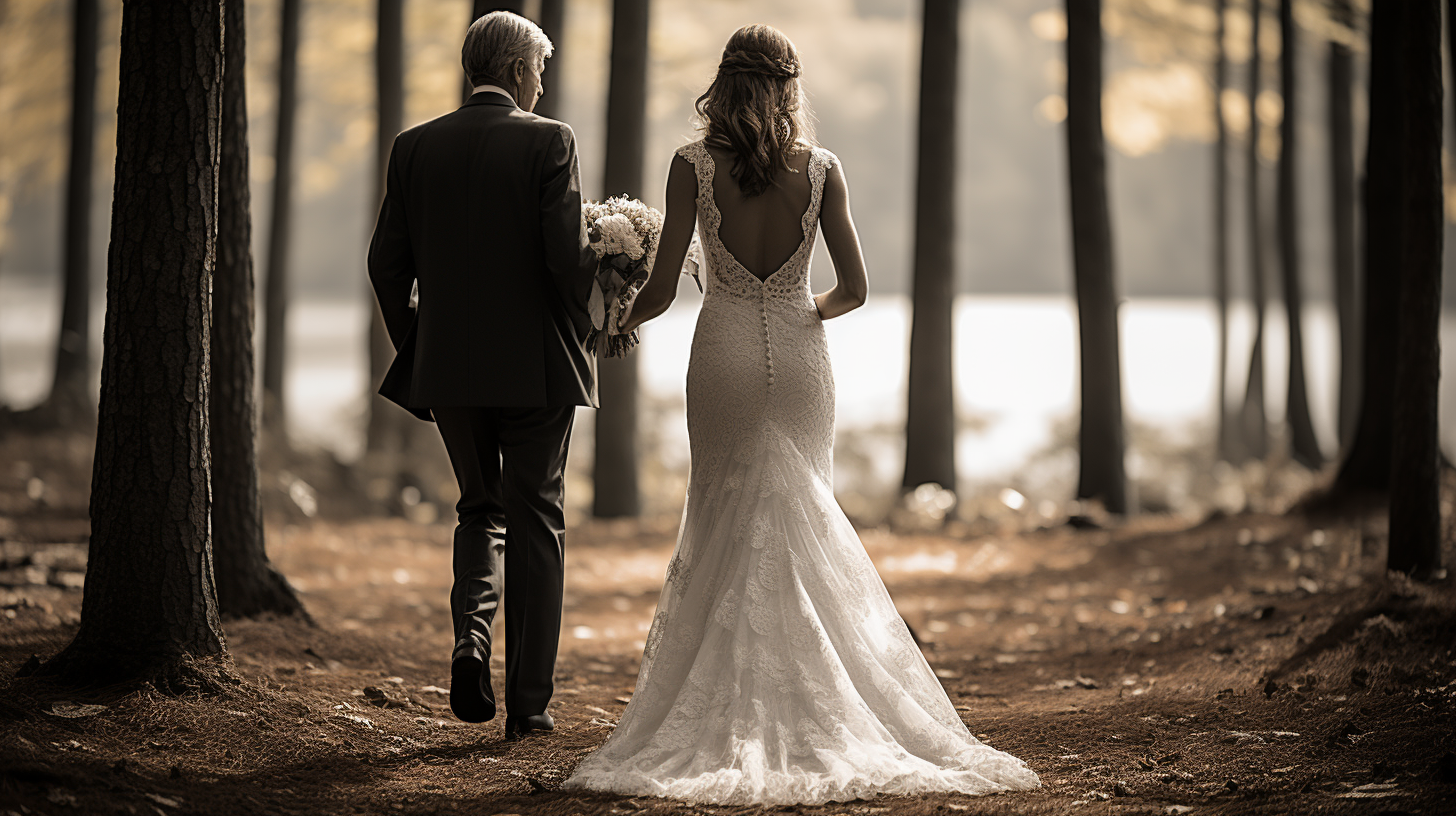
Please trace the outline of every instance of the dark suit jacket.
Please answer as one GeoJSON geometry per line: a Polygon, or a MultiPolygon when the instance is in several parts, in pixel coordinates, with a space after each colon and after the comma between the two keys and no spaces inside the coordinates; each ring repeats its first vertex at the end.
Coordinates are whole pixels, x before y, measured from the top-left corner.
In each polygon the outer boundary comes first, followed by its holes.
{"type": "Polygon", "coordinates": [[[426,420],[429,408],[446,406],[543,407],[597,404],[595,357],[582,344],[591,326],[587,303],[596,261],[581,223],[581,195],[574,133],[568,125],[520,110],[508,97],[481,91],[454,112],[405,131],[395,139],[388,166],[385,197],[367,257],[370,276],[396,355],[379,393],[426,420]],[[408,306],[414,282],[419,288],[417,311],[408,306]]]}

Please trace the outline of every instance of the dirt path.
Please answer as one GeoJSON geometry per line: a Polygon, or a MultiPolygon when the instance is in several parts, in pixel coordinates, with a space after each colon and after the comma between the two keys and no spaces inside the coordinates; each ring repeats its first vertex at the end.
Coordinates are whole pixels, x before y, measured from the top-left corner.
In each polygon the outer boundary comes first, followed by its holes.
{"type": "MultiPolygon", "coordinates": [[[[1140,520],[1114,531],[1057,530],[964,539],[864,531],[863,538],[905,618],[974,734],[1025,759],[1046,782],[1040,792],[981,798],[942,796],[847,803],[798,810],[817,813],[1121,813],[1456,812],[1456,597],[1449,582],[1434,587],[1388,584],[1380,574],[1383,534],[1376,519],[1322,526],[1298,517],[1242,516],[1193,527],[1164,517],[1140,520]]],[[[504,741],[501,721],[473,727],[453,720],[447,706],[449,527],[392,521],[272,528],[273,558],[302,591],[318,628],[282,621],[231,622],[226,631],[243,685],[227,696],[170,698],[153,692],[63,694],[23,681],[12,684],[0,706],[0,813],[420,813],[518,814],[741,813],[759,809],[692,806],[649,798],[568,795],[555,790],[581,756],[602,742],[627,700],[675,532],[675,519],[648,523],[595,523],[572,531],[554,733],[521,741],[504,741]]],[[[75,548],[37,546],[43,525],[15,531],[6,549],[11,587],[1,590],[0,669],[8,679],[33,653],[48,657],[72,635],[79,610],[75,548]]]]}

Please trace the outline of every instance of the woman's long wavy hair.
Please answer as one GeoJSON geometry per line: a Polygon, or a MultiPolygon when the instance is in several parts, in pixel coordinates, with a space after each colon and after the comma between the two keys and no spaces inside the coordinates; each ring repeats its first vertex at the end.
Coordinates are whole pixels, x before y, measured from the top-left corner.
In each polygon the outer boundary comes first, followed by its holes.
{"type": "Polygon", "coordinates": [[[787,36],[771,26],[758,24],[741,28],[729,38],[714,80],[706,92],[694,103],[707,144],[727,150],[735,156],[730,171],[745,196],[757,196],[772,186],[778,171],[794,172],[787,160],[803,144],[814,145],[812,119],[800,83],[801,67],[796,49],[787,36]]]}

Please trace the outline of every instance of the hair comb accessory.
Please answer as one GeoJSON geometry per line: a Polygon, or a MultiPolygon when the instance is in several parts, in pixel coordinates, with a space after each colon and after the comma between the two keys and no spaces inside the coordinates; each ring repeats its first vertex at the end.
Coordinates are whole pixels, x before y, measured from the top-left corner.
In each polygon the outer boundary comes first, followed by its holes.
{"type": "Polygon", "coordinates": [[[801,73],[800,66],[795,62],[777,59],[761,52],[745,51],[735,51],[726,54],[720,64],[719,73],[725,75],[745,73],[762,75],[782,79],[797,79],[801,73]]]}

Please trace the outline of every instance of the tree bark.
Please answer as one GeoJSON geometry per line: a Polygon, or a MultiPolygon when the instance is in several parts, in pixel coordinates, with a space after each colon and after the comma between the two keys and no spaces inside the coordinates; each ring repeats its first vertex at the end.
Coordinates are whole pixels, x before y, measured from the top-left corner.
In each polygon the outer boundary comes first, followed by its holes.
{"type": "Polygon", "coordinates": [[[1400,65],[1404,0],[1378,0],[1372,6],[1370,43],[1369,108],[1364,197],[1364,266],[1361,281],[1363,300],[1360,406],[1354,438],[1327,496],[1337,502],[1361,493],[1384,495],[1390,488],[1396,352],[1401,282],[1404,188],[1402,166],[1404,91],[1400,65]]]}
{"type": "MultiPolygon", "coordinates": [[[[385,176],[394,138],[403,128],[403,0],[378,0],[376,58],[377,115],[374,213],[378,213],[384,194],[385,176]]],[[[404,444],[406,413],[391,408],[384,399],[371,391],[367,443],[368,452],[383,460],[386,470],[397,471],[404,444]]],[[[381,382],[395,354],[395,350],[383,322],[382,314],[376,306],[371,316],[369,339],[371,386],[381,382]]]]}
{"type": "Polygon", "coordinates": [[[90,239],[94,148],[99,16],[97,0],[75,0],[73,18],[73,61],[69,155],[67,177],[63,256],[64,272],[61,320],[52,388],[46,407],[52,421],[61,426],[78,426],[94,418],[90,361],[90,239]]]}
{"type": "Polygon", "coordinates": [[[1289,357],[1287,384],[1286,418],[1290,433],[1291,454],[1295,460],[1312,469],[1318,469],[1324,462],[1310,415],[1305,367],[1302,326],[1302,298],[1298,212],[1297,164],[1299,155],[1298,126],[1297,40],[1298,32],[1293,19],[1293,0],[1280,0],[1279,9],[1281,36],[1280,72],[1283,113],[1280,126],[1281,144],[1278,168],[1278,227],[1281,256],[1281,274],[1288,335],[1289,357]]]}
{"type": "Polygon", "coordinates": [[[1125,472],[1117,293],[1115,288],[1112,237],[1106,180],[1106,160],[1102,111],[1102,41],[1100,0],[1066,0],[1068,100],[1067,135],[1073,254],[1081,359],[1080,465],[1077,498],[1099,500],[1113,513],[1128,513],[1125,472]]]}
{"type": "Polygon", "coordinates": [[[297,57],[300,35],[301,0],[281,0],[280,44],[277,81],[278,87],[274,158],[274,179],[271,204],[265,291],[262,426],[281,441],[287,438],[285,407],[286,332],[292,211],[292,192],[297,80],[297,57]]]}
{"type": "MultiPolygon", "coordinates": [[[[1359,317],[1356,262],[1356,199],[1353,130],[1353,56],[1349,47],[1333,40],[1328,48],[1329,126],[1331,135],[1332,217],[1333,252],[1340,355],[1338,409],[1339,442],[1343,451],[1352,443],[1358,408],[1360,367],[1359,362],[1359,317]]],[[[1353,27],[1353,15],[1348,0],[1336,0],[1334,7],[1336,22],[1353,27]]]]}
{"type": "MultiPolygon", "coordinates": [[[[1440,461],[1438,429],[1439,339],[1444,218],[1441,157],[1443,114],[1441,35],[1441,8],[1439,0],[1404,0],[1400,67],[1405,93],[1403,101],[1404,138],[1400,164],[1404,179],[1402,249],[1398,305],[1400,320],[1396,347],[1388,560],[1386,568],[1424,579],[1435,577],[1441,565],[1440,461]]],[[[1377,6],[1396,0],[1377,0],[1377,6]]]]}
{"type": "MultiPolygon", "coordinates": [[[[641,197],[645,138],[649,13],[649,0],[613,0],[604,184],[604,194],[641,197]]],[[[595,438],[593,515],[599,517],[637,517],[641,512],[637,442],[638,355],[599,360],[600,397],[601,407],[597,412],[595,438]]]]}
{"type": "Polygon", "coordinates": [[[123,7],[116,177],[108,269],[107,304],[97,440],[90,507],[92,529],[80,627],[72,643],[40,670],[69,682],[101,684],[151,677],[186,676],[190,658],[226,652],[217,612],[209,528],[209,356],[210,280],[214,265],[222,76],[222,20],[219,0],[128,4],[123,7]]]}
{"type": "Polygon", "coordinates": [[[1222,93],[1228,86],[1228,58],[1225,40],[1226,35],[1227,0],[1216,0],[1215,13],[1217,17],[1214,95],[1213,109],[1216,131],[1214,172],[1214,285],[1218,326],[1218,347],[1216,377],[1216,452],[1219,460],[1233,460],[1233,443],[1227,403],[1227,380],[1229,364],[1229,340],[1228,325],[1229,303],[1229,235],[1228,201],[1229,195],[1228,129],[1222,106],[1222,93]]]}
{"type": "Polygon", "coordinates": [[[212,455],[212,523],[214,561],[219,612],[226,617],[253,617],[266,612],[284,615],[305,613],[291,586],[271,565],[266,554],[259,491],[256,442],[257,426],[254,380],[254,286],[251,250],[251,229],[245,69],[245,4],[239,0],[226,0],[224,15],[224,66],[218,206],[217,260],[212,295],[210,438],[212,455]]]}
{"type": "Polygon", "coordinates": [[[915,233],[905,464],[902,486],[908,490],[929,482],[955,492],[957,486],[955,448],[956,416],[953,375],[953,303],[955,291],[955,259],[956,213],[955,209],[956,125],[960,0],[924,0],[918,124],[915,233]]]}
{"type": "Polygon", "coordinates": [[[1265,230],[1262,201],[1262,174],[1258,150],[1260,130],[1256,101],[1262,88],[1262,60],[1259,49],[1262,9],[1261,0],[1251,0],[1251,15],[1252,23],[1248,102],[1250,126],[1246,148],[1247,174],[1247,201],[1250,254],[1251,298],[1254,314],[1254,335],[1240,420],[1239,436],[1245,457],[1262,460],[1268,453],[1268,433],[1265,400],[1264,331],[1267,290],[1265,279],[1265,230]]]}
{"type": "Polygon", "coordinates": [[[561,69],[565,28],[565,0],[541,0],[539,25],[553,44],[553,56],[551,64],[557,69],[549,73],[550,81],[546,83],[543,95],[536,104],[535,113],[548,118],[560,119],[563,113],[561,92],[565,84],[564,75],[561,69]]]}
{"type": "MultiPolygon", "coordinates": [[[[472,0],[471,7],[471,16],[466,28],[483,16],[493,11],[505,10],[524,15],[524,0],[507,0],[507,2],[494,2],[490,0],[472,0]]],[[[468,100],[473,93],[473,85],[468,77],[463,77],[463,100],[468,100]]]]}

